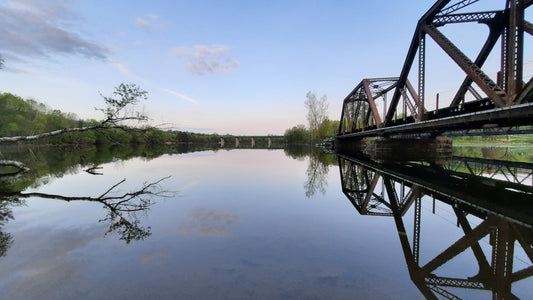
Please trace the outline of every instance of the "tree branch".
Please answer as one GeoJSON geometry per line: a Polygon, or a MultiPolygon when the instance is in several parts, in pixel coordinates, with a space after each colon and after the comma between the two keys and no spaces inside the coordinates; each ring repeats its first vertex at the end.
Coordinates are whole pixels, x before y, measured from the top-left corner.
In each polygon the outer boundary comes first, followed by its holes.
{"type": "Polygon", "coordinates": [[[66,196],[62,195],[33,192],[27,193],[20,192],[10,193],[0,193],[0,199],[15,199],[35,197],[68,201],[88,201],[101,203],[107,210],[107,216],[99,221],[109,221],[111,224],[107,233],[115,231],[119,233],[120,239],[125,240],[127,244],[132,240],[138,240],[146,238],[150,235],[150,227],[142,227],[136,215],[139,212],[146,212],[154,203],[151,198],[147,198],[142,196],[169,197],[175,194],[175,192],[160,190],[159,183],[171,176],[167,176],[154,182],[144,184],[139,190],[130,192],[115,196],[110,196],[111,193],[115,191],[118,186],[125,182],[126,179],[121,180],[103,193],[99,197],[77,196],[66,196]]]}
{"type": "Polygon", "coordinates": [[[21,162],[12,160],[0,160],[0,166],[8,167],[8,166],[17,168],[19,170],[18,171],[6,174],[2,174],[5,175],[13,175],[17,174],[21,172],[26,172],[30,170],[28,167],[21,162]]]}
{"type": "Polygon", "coordinates": [[[101,124],[98,125],[75,128],[67,128],[53,131],[39,134],[35,135],[25,136],[1,137],[0,138],[0,143],[11,143],[21,141],[25,141],[34,140],[46,137],[54,136],[59,135],[66,133],[73,132],[79,132],[97,129],[102,128],[112,128],[108,126],[104,126],[101,124]]]}

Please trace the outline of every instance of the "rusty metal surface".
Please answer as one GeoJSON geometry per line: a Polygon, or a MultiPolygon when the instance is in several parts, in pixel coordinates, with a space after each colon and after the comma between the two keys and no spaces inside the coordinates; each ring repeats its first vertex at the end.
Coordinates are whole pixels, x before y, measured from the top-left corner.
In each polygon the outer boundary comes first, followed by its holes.
{"type": "Polygon", "coordinates": [[[419,133],[423,134],[453,130],[459,131],[487,126],[511,126],[532,125],[530,106],[520,106],[533,101],[533,78],[526,78],[527,83],[523,83],[524,32],[533,34],[533,25],[524,19],[525,11],[533,2],[529,0],[520,0],[502,1],[501,9],[477,12],[468,11],[469,6],[482,0],[449,1],[441,0],[436,2],[418,21],[400,76],[396,78],[385,78],[363,79],[345,99],[337,138],[375,136],[408,133],[419,133]],[[428,99],[424,98],[426,77],[425,66],[426,57],[425,48],[426,34],[452,59],[451,63],[461,68],[467,75],[452,99],[440,99],[451,101],[449,110],[438,109],[429,113],[426,108],[428,99]],[[489,34],[475,60],[471,60],[463,51],[446,37],[437,27],[444,27],[446,24],[476,22],[489,27],[489,34]],[[498,41],[501,42],[500,65],[500,71],[496,80],[485,73],[482,68],[498,41]],[[418,54],[418,90],[413,89],[407,77],[418,54]],[[377,93],[371,86],[379,81],[387,82],[388,87],[377,93]],[[480,100],[490,100],[490,105],[482,108],[464,109],[476,105],[480,100]],[[390,102],[384,101],[383,109],[379,108],[381,104],[377,98],[387,99],[388,91],[393,92],[390,102]],[[517,106],[517,109],[502,111],[480,112],[496,108],[504,108],[517,106]],[[465,101],[467,91],[471,93],[475,100],[465,101]],[[473,82],[481,91],[474,89],[473,82]],[[503,120],[503,118],[514,118],[514,120],[503,120]]]}

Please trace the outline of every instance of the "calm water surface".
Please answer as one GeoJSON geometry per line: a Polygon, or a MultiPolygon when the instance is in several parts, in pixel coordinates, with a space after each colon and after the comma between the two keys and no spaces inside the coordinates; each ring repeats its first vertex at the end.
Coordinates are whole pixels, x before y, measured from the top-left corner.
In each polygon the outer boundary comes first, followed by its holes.
{"type": "MultiPolygon", "coordinates": [[[[3,299],[371,299],[424,299],[426,287],[421,287],[411,258],[416,224],[415,211],[420,212],[418,264],[424,266],[464,236],[453,205],[420,194],[421,199],[405,204],[401,214],[387,203],[387,176],[383,176],[372,181],[378,172],[341,159],[341,170],[336,155],[275,150],[247,149],[165,154],[146,153],[117,157],[107,153],[106,159],[94,162],[94,151],[58,151],[48,149],[62,167],[41,168],[29,181],[21,178],[5,179],[4,188],[25,193],[39,192],[53,197],[12,197],[2,202],[2,256],[0,260],[0,290],[3,299]],[[163,193],[157,197],[142,196],[150,205],[137,198],[121,203],[122,199],[102,203],[88,199],[68,199],[63,197],[99,197],[122,180],[127,180],[104,196],[119,195],[140,189],[167,176],[154,191],[163,193]],[[373,185],[365,213],[361,214],[354,199],[365,200],[355,190],[364,180],[366,188],[373,185]],[[88,172],[83,170],[95,165],[102,167],[88,172]],[[138,206],[112,206],[118,203],[138,206]],[[405,231],[399,229],[398,222],[404,225],[405,231]]],[[[455,255],[432,272],[435,277],[468,278],[478,274],[480,264],[471,249],[455,255]]],[[[430,292],[442,298],[435,290],[444,289],[463,299],[490,299],[493,291],[440,286],[430,292]]],[[[513,256],[513,271],[531,268],[531,248],[523,250],[516,240],[513,256]]],[[[520,299],[532,299],[533,282],[530,277],[513,283],[511,292],[520,299]]],[[[410,191],[421,192],[395,179],[391,187],[405,198],[410,191]]],[[[490,262],[492,248],[489,234],[478,242],[490,262]]],[[[42,161],[38,151],[19,150],[36,163],[42,161]]],[[[490,215],[479,213],[486,217],[467,216],[473,229],[490,215]]],[[[521,232],[527,236],[521,241],[531,241],[531,227],[525,226],[521,232]]],[[[464,148],[459,155],[482,150],[464,148]]]]}

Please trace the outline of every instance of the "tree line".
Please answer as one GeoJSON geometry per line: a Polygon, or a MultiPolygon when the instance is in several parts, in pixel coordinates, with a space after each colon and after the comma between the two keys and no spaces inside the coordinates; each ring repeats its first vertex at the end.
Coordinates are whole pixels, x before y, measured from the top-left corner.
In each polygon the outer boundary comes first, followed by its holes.
{"type": "MultiPolygon", "coordinates": [[[[96,145],[113,144],[145,144],[152,145],[169,143],[190,144],[218,144],[223,137],[228,142],[236,136],[226,135],[194,133],[175,130],[163,130],[153,127],[139,127],[119,126],[112,114],[117,110],[110,107],[101,110],[105,116],[104,121],[78,119],[75,114],[63,112],[57,109],[53,109],[43,103],[38,102],[32,99],[25,99],[10,93],[0,93],[0,110],[2,114],[0,121],[0,137],[27,136],[32,136],[69,128],[95,128],[91,130],[66,132],[58,135],[46,136],[26,142],[37,144],[92,144],[96,145]],[[115,124],[112,126],[98,126],[106,122],[115,124]]],[[[271,136],[272,142],[278,144],[286,143],[281,136],[271,136]]],[[[250,137],[239,137],[243,146],[250,137]]],[[[145,119],[141,114],[133,116],[145,119]]],[[[114,102],[108,97],[109,102],[114,102]]]]}

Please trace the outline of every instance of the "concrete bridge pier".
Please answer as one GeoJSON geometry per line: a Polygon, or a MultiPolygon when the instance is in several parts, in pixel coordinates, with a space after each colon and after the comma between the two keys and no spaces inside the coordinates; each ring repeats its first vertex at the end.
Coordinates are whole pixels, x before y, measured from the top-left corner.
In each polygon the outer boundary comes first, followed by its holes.
{"type": "Polygon", "coordinates": [[[255,146],[255,140],[252,136],[251,141],[251,147],[254,148],[255,146]]]}
{"type": "Polygon", "coordinates": [[[220,143],[219,141],[220,147],[224,147],[225,142],[223,138],[220,138],[220,143]]]}
{"type": "Polygon", "coordinates": [[[267,147],[270,148],[271,148],[271,146],[272,142],[271,137],[268,137],[267,143],[267,147]]]}
{"type": "Polygon", "coordinates": [[[239,146],[239,138],[235,138],[235,147],[238,148],[239,146]]]}

